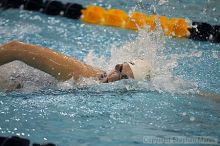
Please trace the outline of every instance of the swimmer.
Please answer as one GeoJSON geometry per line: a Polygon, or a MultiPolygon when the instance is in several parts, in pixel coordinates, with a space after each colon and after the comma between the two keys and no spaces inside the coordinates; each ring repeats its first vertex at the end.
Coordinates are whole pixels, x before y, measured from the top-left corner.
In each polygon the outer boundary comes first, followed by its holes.
{"type": "MultiPolygon", "coordinates": [[[[74,58],[63,55],[50,49],[39,46],[16,41],[13,41],[0,46],[0,66],[13,61],[18,60],[23,62],[30,66],[38,69],[53,76],[59,81],[64,81],[68,80],[72,78],[76,81],[83,77],[84,78],[93,78],[100,81],[102,83],[107,83],[116,81],[124,79],[131,79],[140,80],[149,79],[151,75],[151,68],[150,64],[146,61],[139,59],[131,62],[127,62],[122,64],[117,64],[113,70],[107,75],[105,71],[91,66],[84,63],[74,58]]],[[[0,87],[2,86],[4,85],[0,85],[0,87]]],[[[20,85],[17,86],[20,87],[20,85]]]]}
{"type": "MultiPolygon", "coordinates": [[[[76,81],[82,78],[92,78],[101,82],[102,83],[107,83],[116,81],[124,79],[132,79],[141,81],[142,80],[150,80],[153,76],[153,71],[151,66],[149,62],[145,60],[138,59],[130,62],[126,62],[121,64],[117,64],[113,70],[107,75],[105,71],[91,66],[84,63],[74,58],[63,55],[50,49],[39,46],[16,41],[13,41],[0,46],[0,66],[11,62],[17,60],[21,61],[32,67],[33,67],[51,75],[59,81],[64,81],[68,80],[72,78],[76,81]]],[[[12,91],[18,89],[22,88],[21,84],[15,81],[7,81],[0,74],[0,90],[12,91]]],[[[220,95],[206,92],[201,90],[197,95],[204,97],[220,102],[220,95]]]]}

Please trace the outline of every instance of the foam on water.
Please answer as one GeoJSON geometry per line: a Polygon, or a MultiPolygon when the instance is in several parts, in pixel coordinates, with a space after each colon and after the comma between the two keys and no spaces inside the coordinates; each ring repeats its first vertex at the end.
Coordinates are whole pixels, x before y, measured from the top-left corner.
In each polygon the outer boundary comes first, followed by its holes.
{"type": "MultiPolygon", "coordinates": [[[[17,92],[10,93],[0,92],[0,120],[1,118],[0,132],[2,136],[17,135],[28,138],[32,141],[40,143],[45,142],[52,142],[58,145],[64,144],[68,146],[77,145],[147,145],[143,143],[143,136],[148,136],[149,134],[153,136],[189,136],[199,135],[204,136],[211,135],[218,136],[220,127],[219,104],[202,98],[189,95],[188,94],[197,90],[197,84],[199,84],[199,88],[206,87],[212,91],[212,85],[216,86],[216,89],[219,93],[219,77],[214,77],[219,75],[219,48],[210,43],[196,42],[188,40],[168,39],[160,35],[160,31],[153,33],[148,33],[143,29],[136,38],[131,38],[119,48],[117,43],[111,47],[111,53],[110,57],[102,56],[97,58],[97,55],[109,55],[101,50],[109,51],[110,47],[103,48],[98,47],[85,58],[86,62],[103,69],[109,71],[117,64],[126,61],[140,57],[147,59],[152,63],[157,74],[149,81],[123,80],[107,84],[101,84],[91,79],[82,79],[78,84],[71,80],[64,82],[58,83],[50,76],[19,62],[14,62],[0,67],[0,79],[3,74],[9,79],[16,79],[21,80],[24,84],[24,89],[32,88],[39,91],[28,94],[17,92]],[[195,82],[187,81],[188,78],[197,81],[195,82]],[[40,90],[41,86],[47,89],[40,90]],[[178,93],[173,96],[169,93],[178,93]],[[177,95],[182,92],[185,95],[177,95]],[[54,90],[53,85],[58,87],[54,90]],[[52,82],[52,87],[48,84],[52,82]]],[[[114,42],[122,44],[123,41],[127,40],[127,30],[125,39],[115,40],[109,42],[104,37],[115,38],[119,37],[123,35],[107,35],[100,39],[97,35],[103,36],[104,32],[100,32],[103,28],[108,32],[112,30],[121,33],[121,30],[111,28],[91,26],[90,31],[83,31],[75,32],[75,29],[70,29],[72,33],[67,33],[70,39],[59,39],[62,37],[52,37],[55,33],[48,34],[53,31],[43,27],[51,25],[46,22],[41,25],[43,34],[31,35],[25,35],[25,30],[20,34],[23,38],[22,41],[41,45],[69,55],[73,54],[77,59],[82,59],[89,49],[93,49],[97,46],[104,46],[114,42]],[[65,47],[66,45],[75,46],[75,42],[84,44],[80,48],[84,48],[83,50],[69,47],[65,47]],[[73,39],[78,32],[82,38],[78,39],[73,39]],[[90,40],[86,42],[87,38],[91,38],[90,40]],[[64,51],[73,49],[73,51],[64,51]],[[90,33],[89,37],[86,35],[90,33]]],[[[12,39],[8,33],[9,30],[3,33],[8,37],[0,39],[2,43],[12,39]]],[[[74,23],[63,20],[62,24],[75,27],[74,23]]],[[[182,4],[178,0],[179,5],[174,5],[180,16],[182,11],[178,7],[182,4]]],[[[18,38],[19,31],[13,31],[14,39],[18,38]]],[[[79,3],[90,3],[95,0],[87,1],[79,1],[79,3]]],[[[87,25],[83,25],[81,30],[87,30],[87,25]]],[[[41,20],[47,20],[46,16],[41,16],[41,20]]],[[[159,0],[162,5],[166,0],[159,0]]],[[[167,3],[171,6],[175,1],[167,3]]],[[[196,16],[199,14],[188,11],[196,16]]],[[[194,5],[200,7],[200,2],[194,5]]],[[[19,26],[11,28],[16,28],[23,29],[19,26]]],[[[35,22],[33,26],[39,26],[35,22]]],[[[2,27],[1,30],[8,27],[2,27]]],[[[64,36],[65,32],[60,35],[64,36]]]]}
{"type": "MultiPolygon", "coordinates": [[[[181,93],[187,93],[197,91],[197,84],[193,82],[184,80],[177,76],[173,75],[173,71],[178,65],[178,59],[185,57],[180,55],[172,54],[166,55],[163,51],[167,49],[165,46],[166,41],[165,40],[159,23],[157,23],[157,31],[153,32],[149,32],[147,29],[139,30],[136,39],[132,38],[128,41],[124,43],[121,47],[115,47],[119,45],[114,43],[110,49],[110,57],[102,56],[97,56],[92,50],[83,60],[88,64],[95,66],[109,72],[113,69],[115,65],[121,63],[131,61],[140,58],[148,60],[153,67],[154,76],[148,81],[138,82],[132,81],[137,84],[132,84],[132,87],[125,84],[124,87],[127,89],[132,89],[137,90],[141,89],[146,90],[155,90],[160,92],[181,93]]],[[[19,80],[23,80],[24,88],[30,90],[27,88],[38,89],[42,84],[45,88],[45,83],[40,81],[46,77],[48,78],[43,81],[48,81],[55,84],[59,89],[72,89],[76,87],[80,87],[88,85],[96,85],[99,83],[91,79],[83,79],[78,83],[76,83],[72,80],[56,84],[57,82],[52,77],[48,75],[44,75],[40,72],[24,66],[19,63],[14,63],[12,71],[16,74],[19,74],[16,70],[15,65],[18,69],[24,67],[21,73],[20,73],[21,76],[19,80]],[[37,74],[38,78],[34,78],[37,74]],[[36,80],[39,79],[39,81],[36,80]]],[[[21,35],[27,32],[30,33],[42,32],[40,28],[34,25],[27,24],[26,27],[22,27],[22,25],[18,23],[13,30],[13,34],[16,34],[16,36],[23,36],[21,35]]],[[[10,32],[9,29],[1,32],[6,36],[10,36],[8,32],[10,32]]],[[[140,6],[135,6],[131,11],[135,11],[140,6]]],[[[21,12],[22,19],[26,13],[21,12]]],[[[50,19],[51,24],[56,22],[52,19],[50,19]]],[[[193,56],[200,55],[199,52],[195,54],[192,54],[193,56]]],[[[111,83],[117,87],[117,83],[111,83]]],[[[165,1],[160,1],[161,4],[165,3],[165,1]]],[[[37,16],[36,19],[40,19],[37,16]]],[[[1,27],[0,30],[4,30],[1,27]]],[[[213,56],[217,56],[214,53],[213,56]]],[[[138,1],[141,3],[142,1],[138,1]]]]}
{"type": "MultiPolygon", "coordinates": [[[[184,56],[174,54],[170,54],[169,56],[164,53],[165,47],[165,39],[159,23],[157,23],[156,32],[148,32],[148,28],[144,29],[138,31],[138,37],[134,40],[131,39],[125,43],[120,47],[116,47],[113,45],[111,49],[111,57],[107,58],[103,56],[99,57],[97,56],[91,51],[84,60],[87,63],[93,66],[100,67],[104,70],[106,70],[109,72],[113,69],[115,65],[120,63],[127,62],[137,59],[142,59],[147,60],[151,64],[154,75],[150,81],[143,81],[142,85],[145,90],[155,90],[161,92],[179,93],[184,94],[197,92],[197,84],[193,82],[184,80],[179,77],[173,75],[173,71],[178,65],[178,58],[182,58],[184,56]]],[[[140,83],[136,89],[140,89],[140,83]]]]}
{"type": "Polygon", "coordinates": [[[22,62],[18,61],[13,61],[13,62],[0,66],[0,84],[4,83],[3,84],[3,85],[10,88],[7,88],[9,89],[4,89],[5,87],[1,87],[0,85],[0,91],[2,88],[6,91],[9,90],[9,92],[11,87],[12,91],[16,85],[19,84],[23,87],[20,89],[19,90],[26,93],[28,92],[32,92],[39,89],[47,87],[51,87],[56,84],[57,84],[57,81],[51,76],[39,70],[29,66],[22,62]]]}

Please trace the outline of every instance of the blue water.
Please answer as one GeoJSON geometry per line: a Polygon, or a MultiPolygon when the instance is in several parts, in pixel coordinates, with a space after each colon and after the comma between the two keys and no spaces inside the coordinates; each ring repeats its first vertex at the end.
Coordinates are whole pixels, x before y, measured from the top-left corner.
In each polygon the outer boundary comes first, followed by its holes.
{"type": "MultiPolygon", "coordinates": [[[[0,92],[0,135],[5,136],[18,135],[26,138],[30,138],[32,142],[52,142],[62,146],[68,146],[77,145],[82,146],[93,145],[97,146],[110,145],[124,146],[143,145],[148,145],[142,140],[146,136],[211,136],[220,138],[220,45],[207,42],[199,42],[186,39],[169,38],[165,37],[162,42],[164,48],[161,53],[163,58],[166,58],[167,63],[158,62],[159,65],[163,66],[169,63],[176,65],[170,72],[171,76],[166,75],[151,81],[139,82],[131,80],[126,80],[108,84],[101,84],[86,80],[76,85],[68,82],[62,83],[58,83],[50,76],[27,66],[19,62],[14,62],[0,68],[0,73],[19,80],[24,79],[24,89],[13,92],[0,92]]],[[[12,40],[18,40],[50,48],[76,58],[82,61],[88,62],[88,55],[92,50],[94,55],[98,58],[102,56],[112,59],[111,49],[115,48],[122,49],[126,42],[133,42],[142,49],[143,46],[135,41],[138,37],[138,33],[126,30],[87,24],[61,17],[52,17],[36,12],[30,12],[19,10],[7,10],[0,12],[0,44],[8,42],[12,40]]],[[[101,0],[97,1],[94,0],[74,1],[85,5],[94,4],[106,7],[110,7],[123,9],[127,11],[136,8],[136,10],[152,14],[155,13],[172,17],[182,17],[197,21],[208,22],[212,24],[220,24],[220,3],[216,0],[195,0],[191,1],[183,0],[171,0],[167,2],[161,1],[159,5],[157,1],[127,2],[119,0],[105,2],[101,0]]],[[[153,44],[161,47],[160,43],[151,43],[147,40],[149,47],[153,44]]],[[[100,68],[108,68],[103,63],[100,68]]]]}

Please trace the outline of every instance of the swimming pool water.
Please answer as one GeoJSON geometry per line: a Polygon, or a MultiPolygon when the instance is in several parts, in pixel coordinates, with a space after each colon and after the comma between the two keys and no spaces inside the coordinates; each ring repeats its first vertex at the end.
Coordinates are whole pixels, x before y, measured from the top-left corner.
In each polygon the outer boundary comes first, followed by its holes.
{"type": "MultiPolygon", "coordinates": [[[[207,42],[200,42],[184,39],[170,38],[166,37],[156,43],[152,42],[156,39],[160,38],[159,34],[153,37],[147,34],[145,44],[141,44],[141,41],[136,41],[138,38],[138,33],[121,29],[85,24],[77,20],[72,20],[61,17],[52,17],[36,12],[30,12],[12,9],[0,12],[0,44],[13,40],[18,40],[47,47],[92,64],[108,69],[115,64],[107,64],[112,60],[120,63],[124,58],[123,54],[117,54],[117,50],[122,51],[126,51],[125,43],[130,42],[130,47],[135,46],[139,50],[146,50],[142,48],[149,46],[158,48],[162,47],[159,57],[153,58],[156,64],[159,68],[165,66],[171,67],[170,74],[162,74],[151,81],[139,82],[131,80],[126,80],[108,84],[101,84],[88,80],[84,80],[76,85],[70,81],[57,84],[55,80],[50,76],[27,66],[19,62],[14,62],[0,68],[0,73],[7,78],[13,77],[16,80],[23,80],[24,84],[24,89],[10,93],[0,92],[0,135],[5,136],[18,135],[24,137],[29,138],[34,142],[52,142],[61,146],[86,145],[115,145],[119,146],[148,145],[143,142],[144,136],[156,136],[160,137],[167,136],[212,136],[220,138],[220,45],[207,42]],[[106,63],[102,56],[106,57],[110,61],[106,63]],[[199,95],[205,91],[205,95],[199,95]]],[[[108,8],[110,7],[123,9],[127,11],[133,9],[137,6],[136,10],[152,14],[153,12],[171,17],[182,17],[197,21],[208,22],[212,24],[220,24],[219,0],[196,0],[190,1],[184,0],[128,2],[118,0],[105,2],[105,1],[86,0],[82,2],[78,0],[71,2],[77,2],[85,5],[94,4],[108,8]]]]}

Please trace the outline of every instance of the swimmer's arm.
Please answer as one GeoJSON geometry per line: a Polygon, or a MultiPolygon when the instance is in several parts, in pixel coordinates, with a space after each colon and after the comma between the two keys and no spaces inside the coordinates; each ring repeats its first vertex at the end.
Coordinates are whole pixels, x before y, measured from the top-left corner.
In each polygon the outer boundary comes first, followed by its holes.
{"type": "Polygon", "coordinates": [[[28,44],[16,41],[11,42],[4,45],[0,46],[0,65],[1,65],[17,60],[21,61],[27,64],[28,65],[43,71],[53,76],[60,81],[64,81],[74,77],[75,81],[81,77],[87,77],[85,78],[94,77],[98,77],[104,72],[91,66],[83,63],[79,61],[74,58],[71,58],[59,53],[53,51],[47,48],[44,48],[39,46],[28,44]]]}

